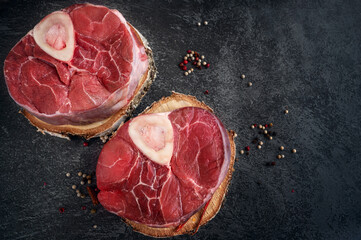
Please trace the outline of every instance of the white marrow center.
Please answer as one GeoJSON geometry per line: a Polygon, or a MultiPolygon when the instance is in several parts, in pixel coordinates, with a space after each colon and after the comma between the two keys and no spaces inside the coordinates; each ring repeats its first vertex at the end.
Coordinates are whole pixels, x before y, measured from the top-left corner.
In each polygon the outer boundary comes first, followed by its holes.
{"type": "Polygon", "coordinates": [[[172,125],[168,117],[168,113],[157,113],[155,114],[141,115],[135,118],[130,122],[128,130],[129,135],[134,143],[141,152],[145,155],[151,160],[161,165],[169,165],[173,152],[173,140],[174,142],[173,129],[172,125]]]}
{"type": "Polygon", "coordinates": [[[52,57],[61,61],[67,62],[72,60],[74,52],[75,46],[75,37],[73,24],[69,14],[61,11],[57,11],[52,13],[47,16],[40,22],[36,25],[33,32],[35,41],[42,50],[52,57]]]}

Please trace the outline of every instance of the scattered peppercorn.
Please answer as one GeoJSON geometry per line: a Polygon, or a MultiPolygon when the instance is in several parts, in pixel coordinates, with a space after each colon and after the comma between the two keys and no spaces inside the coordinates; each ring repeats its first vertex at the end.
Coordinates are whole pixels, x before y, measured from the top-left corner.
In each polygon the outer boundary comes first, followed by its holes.
{"type": "Polygon", "coordinates": [[[77,194],[77,197],[81,197],[81,193],[79,191],[77,194]]]}
{"type": "Polygon", "coordinates": [[[184,75],[187,76],[190,74],[188,72],[184,72],[184,75]]]}
{"type": "Polygon", "coordinates": [[[61,207],[60,209],[59,207],[59,211],[60,213],[64,213],[65,209],[66,208],[61,207]]]}
{"type": "Polygon", "coordinates": [[[78,176],[82,176],[82,172],[78,172],[78,176]]]}
{"type": "Polygon", "coordinates": [[[252,86],[252,82],[248,82],[248,87],[251,87],[252,86]]]}
{"type": "Polygon", "coordinates": [[[267,124],[264,125],[266,129],[268,126],[267,124]]]}
{"type": "Polygon", "coordinates": [[[272,127],[273,125],[273,123],[270,123],[269,126],[272,127]]]}
{"type": "Polygon", "coordinates": [[[83,146],[86,147],[90,144],[87,142],[83,142],[83,146]]]}
{"type": "Polygon", "coordinates": [[[240,154],[244,154],[244,150],[240,150],[240,154]]]}
{"type": "Polygon", "coordinates": [[[296,149],[292,149],[292,153],[296,153],[297,152],[296,149]]]}
{"type": "Polygon", "coordinates": [[[280,159],[283,157],[279,154],[278,156],[277,154],[277,158],[280,159]]]}
{"type": "Polygon", "coordinates": [[[251,125],[251,128],[254,129],[255,127],[255,125],[251,125]]]}
{"type": "Polygon", "coordinates": [[[282,154],[282,156],[281,154],[282,158],[285,158],[285,155],[282,154]]]}
{"type": "Polygon", "coordinates": [[[81,177],[86,178],[87,174],[86,175],[85,173],[81,175],[83,176],[81,177]]]}
{"type": "Polygon", "coordinates": [[[243,73],[241,76],[242,79],[245,79],[245,75],[243,73]]]}
{"type": "Polygon", "coordinates": [[[245,149],[246,151],[250,151],[250,147],[248,146],[246,146],[245,149]]]}
{"type": "Polygon", "coordinates": [[[208,21],[204,21],[204,25],[208,25],[208,21]]]}
{"type": "Polygon", "coordinates": [[[287,110],[285,110],[284,113],[287,114],[290,112],[287,110]]]}
{"type": "Polygon", "coordinates": [[[269,140],[272,140],[274,138],[271,136],[269,136],[269,140]]]}
{"type": "Polygon", "coordinates": [[[258,145],[257,148],[260,149],[263,147],[260,145],[258,145]]]}
{"type": "Polygon", "coordinates": [[[284,146],[280,146],[280,150],[283,151],[284,150],[284,146]]]}
{"type": "Polygon", "coordinates": [[[272,166],[275,166],[276,164],[275,160],[274,162],[273,160],[271,163],[272,166]]]}
{"type": "Polygon", "coordinates": [[[97,227],[97,225],[93,225],[93,228],[96,229],[97,227]]]}
{"type": "Polygon", "coordinates": [[[86,207],[84,206],[82,206],[82,210],[86,210],[86,207]]]}
{"type": "Polygon", "coordinates": [[[259,145],[263,145],[264,144],[262,140],[261,142],[260,140],[259,145]]]}
{"type": "Polygon", "coordinates": [[[76,189],[76,185],[72,185],[72,189],[76,190],[74,189],[76,189]]]}
{"type": "Polygon", "coordinates": [[[86,182],[89,184],[91,184],[92,181],[90,179],[86,182]]]}
{"type": "Polygon", "coordinates": [[[207,91],[206,89],[204,92],[205,95],[208,95],[209,93],[208,89],[207,91]]]}
{"type": "Polygon", "coordinates": [[[260,130],[261,129],[264,127],[261,125],[258,126],[260,130]]]}
{"type": "Polygon", "coordinates": [[[290,191],[293,193],[296,191],[293,189],[290,191]]]}
{"type": "Polygon", "coordinates": [[[267,134],[269,132],[266,130],[264,130],[264,134],[267,134]]]}
{"type": "Polygon", "coordinates": [[[246,155],[249,156],[251,154],[248,152],[246,152],[246,155]]]}
{"type": "Polygon", "coordinates": [[[66,173],[66,177],[70,177],[70,173],[66,173]]]}
{"type": "Polygon", "coordinates": [[[187,50],[187,52],[189,55],[192,51],[191,50],[187,50]]]}
{"type": "Polygon", "coordinates": [[[81,181],[80,184],[83,185],[86,183],[83,181],[81,181]]]}
{"type": "Polygon", "coordinates": [[[93,214],[97,213],[96,212],[96,209],[91,209],[90,213],[93,214]]]}
{"type": "Polygon", "coordinates": [[[201,23],[199,22],[196,24],[199,26],[201,26],[201,23]]]}

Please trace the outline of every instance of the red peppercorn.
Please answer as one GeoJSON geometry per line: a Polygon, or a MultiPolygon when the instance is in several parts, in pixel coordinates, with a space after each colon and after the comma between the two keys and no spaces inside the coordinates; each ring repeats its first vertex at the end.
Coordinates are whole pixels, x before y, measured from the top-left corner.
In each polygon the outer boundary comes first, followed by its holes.
{"type": "Polygon", "coordinates": [[[210,63],[206,64],[206,68],[209,68],[210,64],[208,64],[210,63]]]}
{"type": "Polygon", "coordinates": [[[207,95],[208,95],[209,91],[207,90],[203,93],[207,95]]]}
{"type": "Polygon", "coordinates": [[[268,126],[267,124],[264,125],[266,129],[268,126]]]}
{"type": "Polygon", "coordinates": [[[274,162],[271,162],[272,167],[273,166],[276,165],[276,162],[272,161],[274,162]]]}
{"type": "Polygon", "coordinates": [[[202,68],[201,66],[197,66],[197,67],[200,71],[202,68]]]}
{"type": "Polygon", "coordinates": [[[59,208],[59,212],[62,213],[64,213],[65,209],[62,207],[63,208],[59,208]]]}
{"type": "Polygon", "coordinates": [[[192,64],[195,65],[198,63],[194,61],[192,64]]]}
{"type": "Polygon", "coordinates": [[[293,189],[290,191],[293,193],[296,191],[293,189]]]}
{"type": "Polygon", "coordinates": [[[184,70],[187,70],[187,68],[188,67],[184,66],[183,65],[182,70],[186,71],[184,70]]]}
{"type": "Polygon", "coordinates": [[[254,124],[255,129],[257,126],[257,124],[254,124]]]}
{"type": "Polygon", "coordinates": [[[193,51],[190,50],[188,50],[187,53],[189,54],[193,51]]]}
{"type": "Polygon", "coordinates": [[[183,63],[186,64],[189,62],[186,60],[184,60],[183,63]]]}
{"type": "Polygon", "coordinates": [[[98,192],[100,190],[97,188],[95,188],[94,191],[98,192]]]}
{"type": "Polygon", "coordinates": [[[180,67],[183,67],[184,65],[183,61],[182,63],[179,64],[180,67]]]}
{"type": "Polygon", "coordinates": [[[46,184],[48,183],[44,182],[44,186],[48,185],[46,184]]]}
{"type": "Polygon", "coordinates": [[[200,59],[197,57],[196,56],[195,61],[198,61],[200,59]]]}
{"type": "Polygon", "coordinates": [[[83,142],[83,146],[86,147],[90,144],[87,142],[83,142]]]}
{"type": "Polygon", "coordinates": [[[84,206],[82,206],[82,210],[86,210],[86,207],[84,206]]]}
{"type": "Polygon", "coordinates": [[[250,147],[248,146],[246,146],[245,149],[246,151],[250,151],[250,147]]]}

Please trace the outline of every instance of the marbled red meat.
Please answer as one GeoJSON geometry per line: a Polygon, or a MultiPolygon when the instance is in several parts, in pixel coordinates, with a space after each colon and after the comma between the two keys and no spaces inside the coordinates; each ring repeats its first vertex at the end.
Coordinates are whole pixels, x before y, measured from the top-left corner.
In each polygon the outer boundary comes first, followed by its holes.
{"type": "MultiPolygon", "coordinates": [[[[227,131],[218,118],[208,111],[201,108],[186,107],[166,113],[144,114],[129,121],[119,128],[115,136],[104,146],[99,158],[96,172],[97,178],[97,186],[101,190],[98,196],[99,201],[107,210],[127,219],[155,227],[165,227],[178,225],[186,221],[190,216],[196,212],[210,199],[225,177],[229,167],[231,150],[227,131]],[[157,154],[168,146],[172,146],[168,160],[160,160],[150,154],[154,149],[157,154]],[[145,147],[138,148],[141,137],[145,147]],[[169,120],[170,127],[165,126],[169,120]],[[142,118],[136,124],[137,118],[142,118]]],[[[160,153],[163,157],[167,158],[166,153],[160,153]]]]}
{"type": "Polygon", "coordinates": [[[38,118],[48,123],[57,125],[62,124],[80,125],[90,123],[104,119],[118,111],[130,101],[141,78],[148,68],[148,59],[143,44],[138,38],[134,29],[129,26],[122,15],[116,10],[111,10],[105,7],[88,4],[78,4],[53,13],[44,18],[39,24],[17,43],[7,56],[4,65],[4,73],[9,92],[12,97],[19,105],[38,118]]]}

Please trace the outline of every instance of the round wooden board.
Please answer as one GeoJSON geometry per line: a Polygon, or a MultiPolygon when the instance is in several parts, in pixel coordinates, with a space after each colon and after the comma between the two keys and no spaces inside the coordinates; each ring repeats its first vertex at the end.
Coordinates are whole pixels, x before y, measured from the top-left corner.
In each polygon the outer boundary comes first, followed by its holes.
{"type": "MultiPolygon", "coordinates": [[[[199,211],[189,218],[185,225],[180,230],[176,232],[176,227],[162,228],[158,228],[150,227],[127,219],[123,220],[134,229],[133,230],[149,236],[161,238],[185,234],[192,234],[197,227],[201,219],[200,225],[204,225],[209,221],[217,214],[221,207],[229,186],[232,176],[236,153],[236,148],[234,140],[236,133],[230,129],[228,132],[231,148],[231,156],[229,168],[225,178],[212,197],[202,219],[201,218],[204,208],[199,211]]],[[[203,108],[213,113],[213,110],[204,103],[197,100],[195,97],[174,92],[168,97],[164,97],[159,101],[154,103],[142,113],[155,113],[172,111],[178,108],[190,106],[203,108]]]]}

